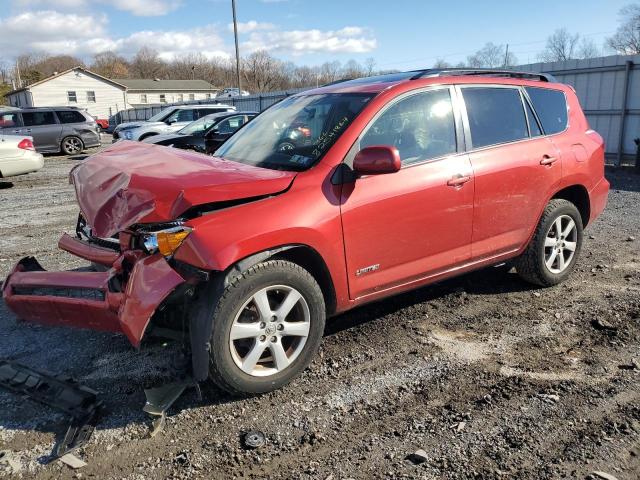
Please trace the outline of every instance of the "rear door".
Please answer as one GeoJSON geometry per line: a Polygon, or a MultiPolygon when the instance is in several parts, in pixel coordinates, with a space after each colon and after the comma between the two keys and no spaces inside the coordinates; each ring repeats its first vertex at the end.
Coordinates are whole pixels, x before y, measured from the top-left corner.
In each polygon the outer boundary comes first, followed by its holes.
{"type": "Polygon", "coordinates": [[[17,135],[21,133],[22,122],[19,113],[6,111],[0,113],[0,132],[9,135],[17,135]]]}
{"type": "Polygon", "coordinates": [[[528,241],[549,196],[561,179],[561,165],[558,159],[558,151],[549,139],[543,136],[539,125],[521,88],[516,85],[466,85],[457,87],[466,109],[465,132],[471,162],[475,177],[475,189],[472,254],[475,260],[488,258],[519,249],[528,241]]]}
{"type": "Polygon", "coordinates": [[[60,150],[60,143],[62,130],[62,126],[58,121],[53,111],[36,110],[28,112],[24,111],[21,113],[23,126],[20,133],[32,137],[36,150],[51,152],[60,150]]]}

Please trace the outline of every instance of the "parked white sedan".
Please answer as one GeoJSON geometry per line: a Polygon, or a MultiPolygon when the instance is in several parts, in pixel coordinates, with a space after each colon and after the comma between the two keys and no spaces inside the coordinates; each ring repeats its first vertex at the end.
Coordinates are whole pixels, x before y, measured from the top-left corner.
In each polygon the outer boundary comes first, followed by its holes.
{"type": "Polygon", "coordinates": [[[34,172],[40,169],[44,166],[44,160],[42,154],[36,152],[34,146],[32,138],[27,136],[9,135],[4,135],[0,132],[0,178],[2,178],[34,172]]]}

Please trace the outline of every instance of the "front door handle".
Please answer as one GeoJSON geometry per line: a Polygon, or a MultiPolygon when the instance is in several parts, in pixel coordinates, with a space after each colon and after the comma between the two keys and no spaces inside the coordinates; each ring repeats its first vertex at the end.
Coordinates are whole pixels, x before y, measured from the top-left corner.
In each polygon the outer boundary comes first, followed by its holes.
{"type": "Polygon", "coordinates": [[[458,187],[463,185],[471,180],[471,176],[458,174],[453,177],[447,181],[447,185],[450,186],[458,187]]]}
{"type": "Polygon", "coordinates": [[[558,160],[557,157],[553,157],[545,154],[540,162],[541,165],[551,165],[557,161],[558,160]]]}

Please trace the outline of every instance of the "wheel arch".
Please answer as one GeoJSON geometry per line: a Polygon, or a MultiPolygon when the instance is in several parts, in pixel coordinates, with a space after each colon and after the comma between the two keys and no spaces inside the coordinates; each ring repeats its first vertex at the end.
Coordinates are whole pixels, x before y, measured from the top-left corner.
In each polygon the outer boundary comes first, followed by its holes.
{"type": "Polygon", "coordinates": [[[215,305],[229,282],[256,264],[272,259],[278,259],[287,260],[297,264],[306,269],[317,281],[323,294],[328,316],[335,312],[337,302],[334,284],[328,268],[321,255],[310,246],[302,244],[291,244],[273,248],[252,254],[236,262],[223,271],[214,273],[209,281],[204,283],[199,293],[191,319],[189,331],[191,347],[193,376],[198,381],[203,381],[208,377],[209,365],[209,351],[211,347],[209,340],[213,326],[215,305]]]}
{"type": "Polygon", "coordinates": [[[588,191],[582,184],[574,184],[563,188],[554,194],[551,199],[563,199],[569,201],[574,204],[580,213],[583,225],[583,227],[586,227],[589,221],[591,210],[591,205],[588,191]]]}
{"type": "Polygon", "coordinates": [[[232,279],[256,264],[269,260],[276,259],[287,260],[300,266],[309,272],[318,283],[323,294],[328,316],[332,315],[337,310],[337,298],[334,284],[329,269],[321,255],[313,248],[304,244],[292,244],[281,246],[255,253],[236,262],[227,269],[225,273],[225,285],[232,279]]]}

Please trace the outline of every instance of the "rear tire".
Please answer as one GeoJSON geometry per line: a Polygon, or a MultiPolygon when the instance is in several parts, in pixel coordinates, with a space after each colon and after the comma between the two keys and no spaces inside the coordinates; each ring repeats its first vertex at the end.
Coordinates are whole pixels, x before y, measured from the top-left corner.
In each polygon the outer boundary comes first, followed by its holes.
{"type": "Polygon", "coordinates": [[[84,149],[84,145],[82,141],[79,137],[73,136],[68,136],[63,139],[61,143],[61,151],[66,155],[74,155],[82,153],[84,149]]]}
{"type": "Polygon", "coordinates": [[[521,278],[533,284],[545,287],[556,285],[566,280],[574,268],[580,252],[583,240],[583,228],[581,215],[574,204],[564,199],[554,199],[549,202],[542,215],[533,237],[523,254],[515,260],[515,266],[518,273],[521,278]]]}
{"type": "Polygon", "coordinates": [[[250,395],[268,392],[284,386],[303,371],[311,362],[319,347],[324,330],[326,313],[324,300],[321,290],[313,276],[299,265],[283,260],[270,260],[252,267],[229,282],[215,308],[211,341],[209,376],[218,386],[234,395],[250,395]]]}

